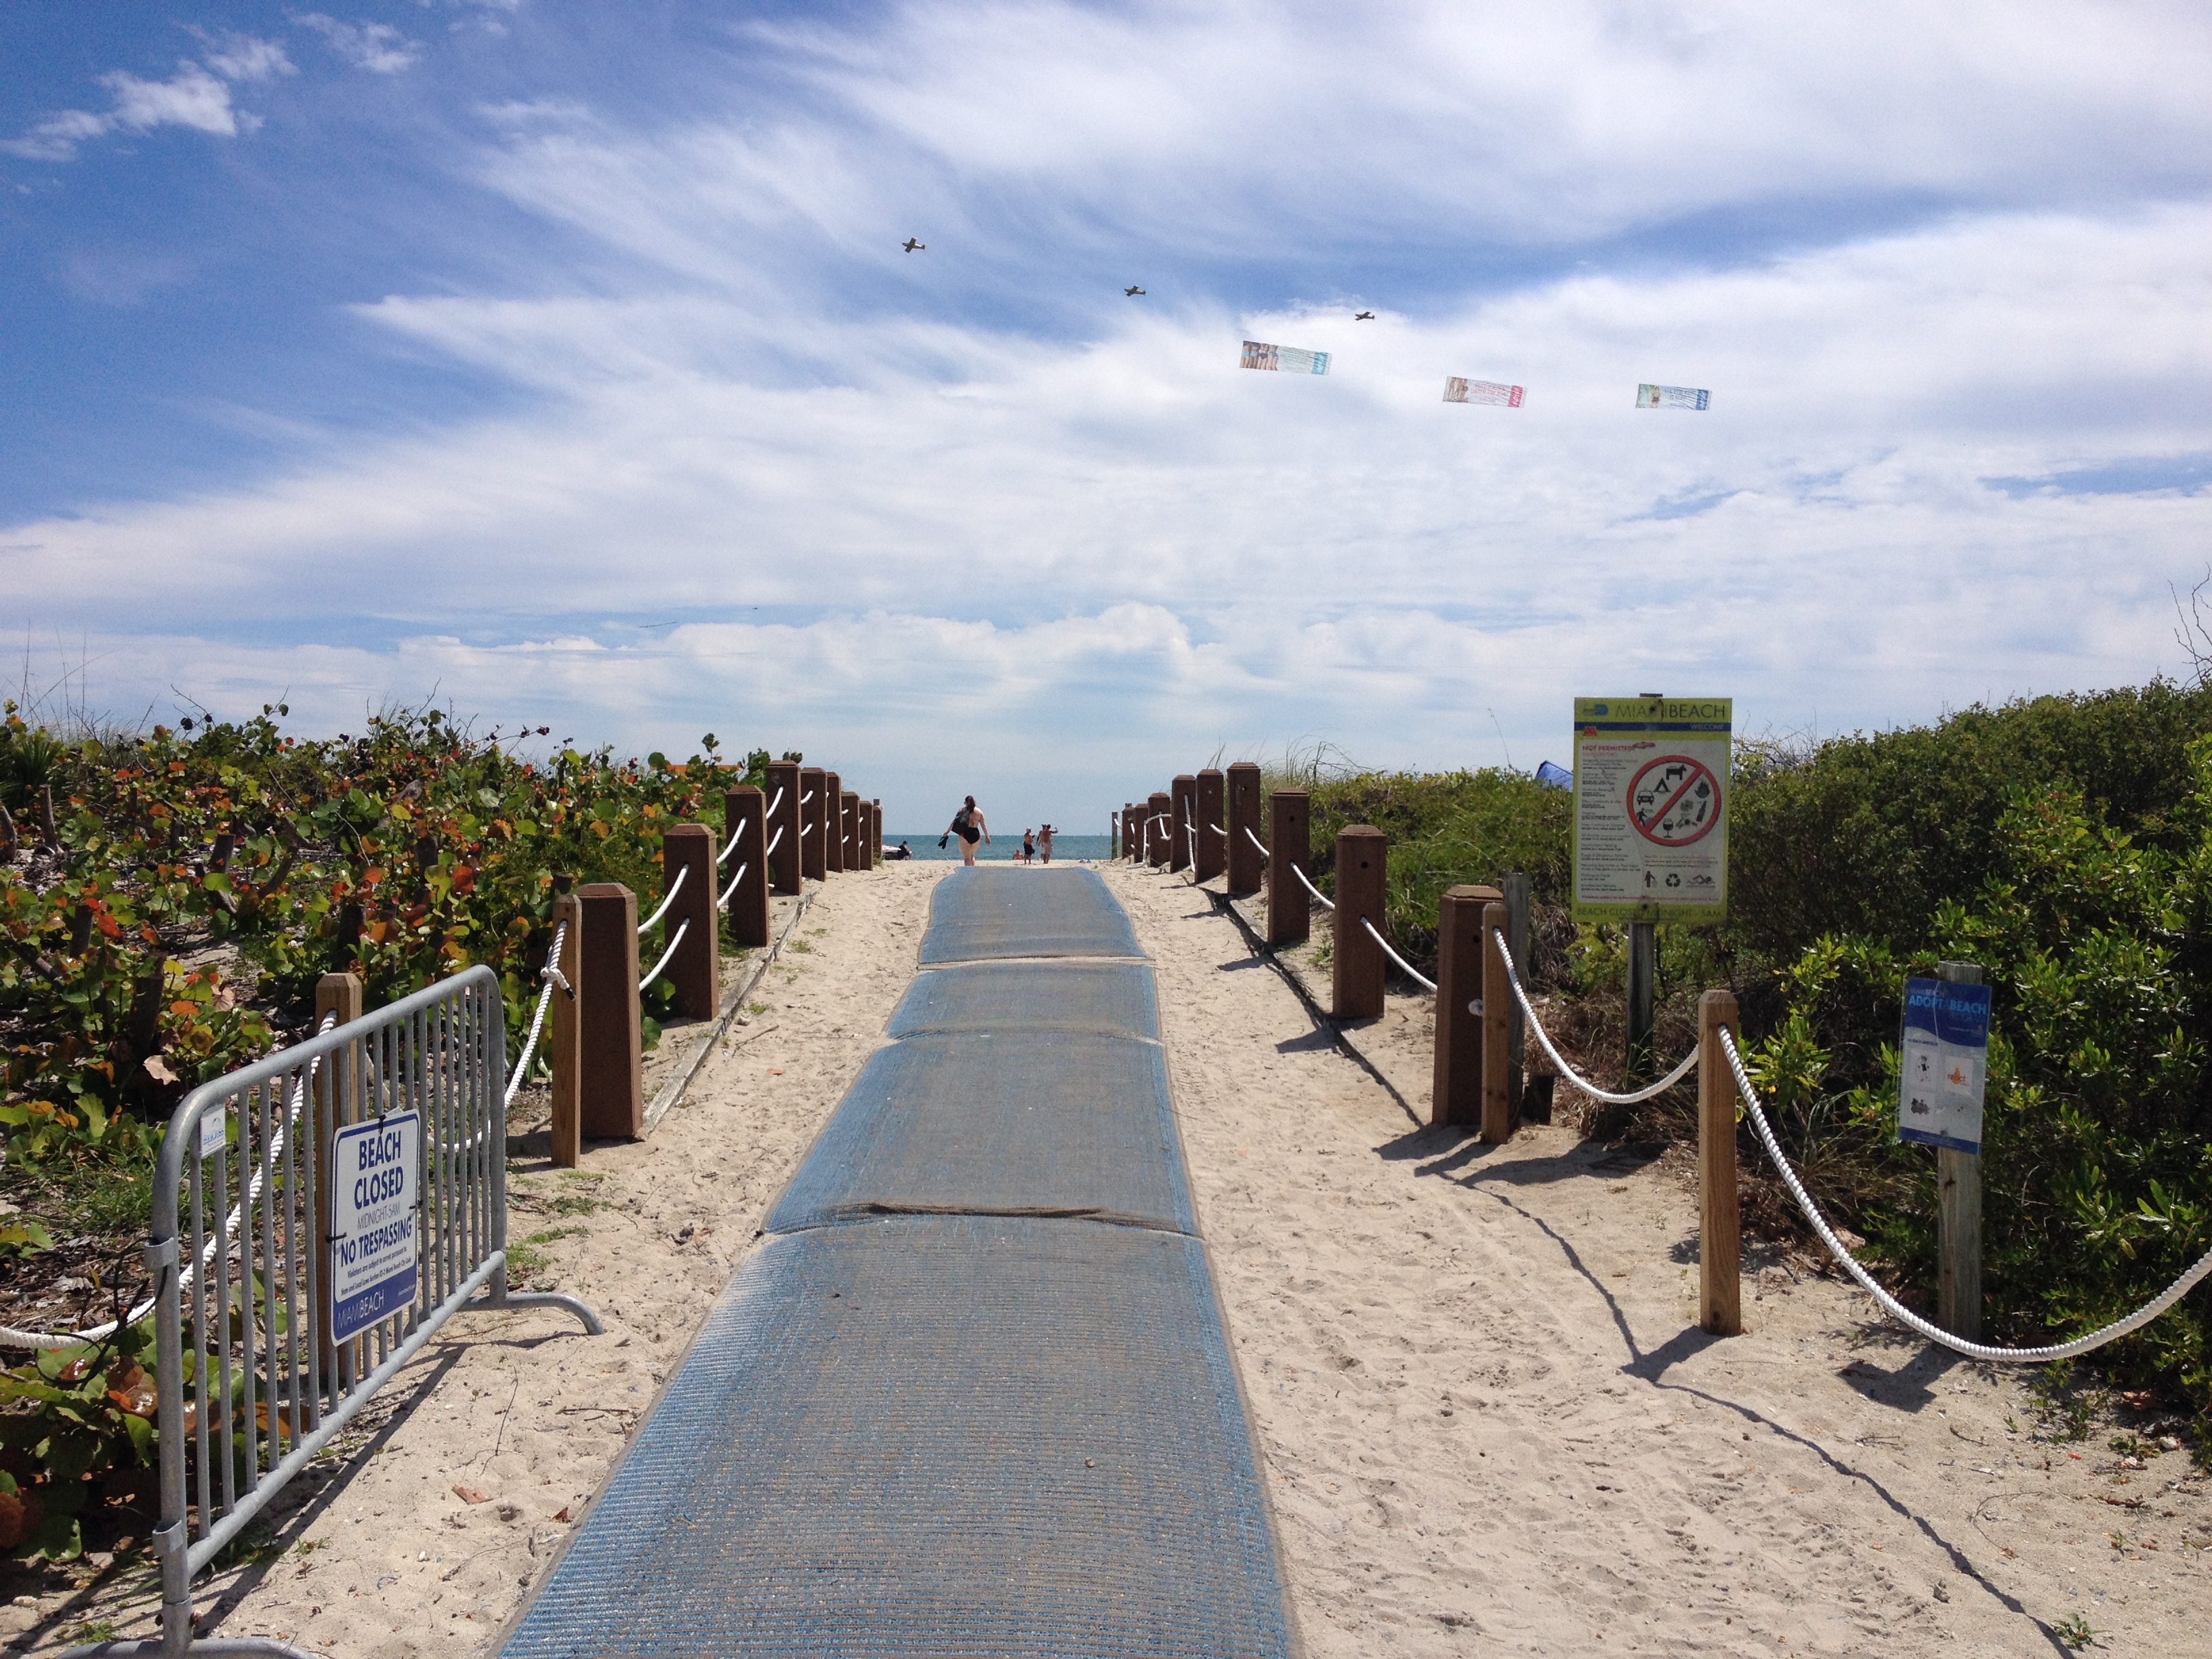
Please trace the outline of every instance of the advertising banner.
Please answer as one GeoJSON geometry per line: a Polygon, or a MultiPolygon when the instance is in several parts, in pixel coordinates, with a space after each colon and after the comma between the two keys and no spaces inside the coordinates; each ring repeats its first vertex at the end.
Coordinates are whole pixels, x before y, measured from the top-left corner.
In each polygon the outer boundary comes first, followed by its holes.
{"type": "Polygon", "coordinates": [[[1716,922],[1726,916],[1727,832],[1732,712],[1729,698],[1635,697],[1576,698],[1573,772],[1572,908],[1579,921],[1716,922]]]}
{"type": "Polygon", "coordinates": [[[1320,375],[1327,374],[1330,353],[1322,352],[1245,340],[1240,366],[1244,368],[1320,375]]]}
{"type": "Polygon", "coordinates": [[[1705,410],[1709,407],[1710,391],[1706,389],[1661,386],[1646,383],[1638,386],[1636,404],[1638,409],[1672,409],[1705,410]]]}
{"type": "Polygon", "coordinates": [[[1524,389],[1519,386],[1468,380],[1462,377],[1447,377],[1443,398],[1445,402],[1518,408],[1522,405],[1524,389]]]}

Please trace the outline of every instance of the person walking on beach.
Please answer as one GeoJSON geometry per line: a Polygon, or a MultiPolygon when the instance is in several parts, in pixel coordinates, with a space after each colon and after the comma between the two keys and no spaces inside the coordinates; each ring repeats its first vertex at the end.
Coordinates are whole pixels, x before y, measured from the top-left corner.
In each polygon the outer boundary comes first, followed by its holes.
{"type": "Polygon", "coordinates": [[[1048,823],[1040,827],[1036,845],[1038,855],[1041,862],[1048,866],[1051,862],[1054,835],[1054,829],[1048,823]]]}
{"type": "MultiPolygon", "coordinates": [[[[946,836],[957,836],[962,841],[963,864],[972,866],[975,862],[975,848],[979,840],[988,844],[990,839],[985,816],[978,807],[974,796],[969,795],[964,798],[964,805],[955,813],[946,833],[946,836]]],[[[945,837],[940,837],[940,847],[945,844],[945,837]]]]}
{"type": "Polygon", "coordinates": [[[1035,862],[1036,844],[1034,830],[1024,828],[1023,846],[1016,856],[1024,865],[1035,862]]]}

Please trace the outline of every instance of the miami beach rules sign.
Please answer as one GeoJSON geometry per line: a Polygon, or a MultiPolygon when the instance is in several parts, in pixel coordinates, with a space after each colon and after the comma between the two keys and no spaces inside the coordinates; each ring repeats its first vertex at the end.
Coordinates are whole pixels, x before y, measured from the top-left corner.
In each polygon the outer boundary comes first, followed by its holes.
{"type": "Polygon", "coordinates": [[[417,1291],[421,1149],[420,1116],[410,1111],[340,1129],[334,1138],[330,1190],[332,1341],[343,1342],[413,1304],[417,1291]]]}
{"type": "Polygon", "coordinates": [[[1578,921],[1715,922],[1726,916],[1727,828],[1733,705],[1729,698],[1595,697],[1574,700],[1574,813],[1572,822],[1572,909],[1578,921]]]}

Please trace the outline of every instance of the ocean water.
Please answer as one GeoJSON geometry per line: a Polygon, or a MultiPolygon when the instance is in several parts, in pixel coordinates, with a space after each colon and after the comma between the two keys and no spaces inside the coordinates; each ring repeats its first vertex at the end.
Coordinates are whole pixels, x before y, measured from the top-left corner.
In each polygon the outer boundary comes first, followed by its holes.
{"type": "MultiPolygon", "coordinates": [[[[1105,836],[1055,835],[1054,854],[1055,862],[1106,859],[1111,854],[1111,839],[1105,836]]],[[[887,850],[903,840],[909,844],[916,860],[960,860],[958,842],[951,840],[941,851],[936,844],[941,830],[927,834],[884,832],[884,842],[887,850]]],[[[1018,830],[1012,836],[995,835],[993,844],[976,846],[977,862],[1006,862],[1022,846],[1018,830]]]]}

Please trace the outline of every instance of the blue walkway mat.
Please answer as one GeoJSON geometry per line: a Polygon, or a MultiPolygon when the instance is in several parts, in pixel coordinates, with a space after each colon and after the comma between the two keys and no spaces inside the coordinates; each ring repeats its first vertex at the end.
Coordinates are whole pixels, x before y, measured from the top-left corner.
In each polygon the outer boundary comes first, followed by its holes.
{"type": "Polygon", "coordinates": [[[767,1220],[767,1231],[786,1232],[887,1210],[1097,1212],[1103,1218],[1196,1232],[1160,1047],[1130,1036],[1050,1030],[942,1034],[915,1037],[878,1050],[841,1103],[767,1220]]]}
{"type": "Polygon", "coordinates": [[[698,1655],[970,1659],[974,1656],[1286,1656],[1294,1641],[1234,1369],[1200,1244],[1182,1236],[1080,1223],[933,1216],[771,1238],[745,1262],[624,1462],[504,1651],[536,1659],[698,1655]]]}
{"type": "Polygon", "coordinates": [[[1097,872],[1072,866],[1037,868],[975,866],[955,872],[939,880],[933,893],[931,921],[921,946],[921,962],[925,965],[1000,957],[1075,956],[1141,958],[1132,924],[1097,872]]]}
{"type": "Polygon", "coordinates": [[[1146,963],[989,962],[930,969],[919,975],[891,1017],[888,1035],[899,1039],[929,1032],[1061,1029],[1127,1033],[1157,1039],[1158,1024],[1152,968],[1146,963]]]}
{"type": "Polygon", "coordinates": [[[1094,872],[963,871],[936,884],[923,962],[976,964],[926,969],[770,1214],[765,1239],[740,1267],[622,1463],[502,1648],[514,1659],[806,1656],[811,1659],[1285,1659],[1297,1650],[1236,1371],[1195,1219],[1160,1044],[1152,975],[1124,913],[1094,872]],[[992,961],[1055,956],[1123,957],[1102,963],[992,961]]]}

